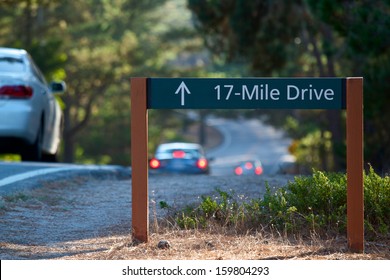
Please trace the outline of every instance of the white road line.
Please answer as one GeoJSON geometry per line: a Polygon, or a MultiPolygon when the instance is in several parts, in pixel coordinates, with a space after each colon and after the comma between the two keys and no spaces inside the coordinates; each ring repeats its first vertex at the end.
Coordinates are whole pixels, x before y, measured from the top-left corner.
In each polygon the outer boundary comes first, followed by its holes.
{"type": "Polygon", "coordinates": [[[80,169],[81,168],[73,167],[59,167],[57,168],[47,168],[31,171],[16,175],[7,177],[7,178],[0,180],[0,187],[6,186],[6,185],[17,182],[23,180],[29,179],[34,177],[48,174],[58,172],[80,169]]]}
{"type": "Polygon", "coordinates": [[[0,188],[9,184],[28,179],[39,176],[57,172],[71,171],[73,170],[96,171],[113,171],[117,169],[118,168],[114,166],[94,165],[71,165],[73,166],[54,167],[44,168],[36,170],[23,173],[16,175],[10,176],[6,178],[0,180],[0,188]]]}

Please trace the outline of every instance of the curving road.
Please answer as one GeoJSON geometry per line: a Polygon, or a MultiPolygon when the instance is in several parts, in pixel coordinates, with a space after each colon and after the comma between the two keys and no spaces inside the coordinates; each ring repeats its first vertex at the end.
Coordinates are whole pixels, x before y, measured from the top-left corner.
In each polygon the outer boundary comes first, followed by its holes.
{"type": "MultiPolygon", "coordinates": [[[[263,165],[265,175],[272,175],[276,173],[281,162],[285,161],[289,159],[287,148],[291,141],[285,137],[282,132],[262,123],[260,120],[231,120],[211,118],[207,121],[209,126],[212,126],[219,130],[223,136],[224,141],[219,147],[208,151],[207,156],[215,159],[211,163],[211,175],[222,176],[233,175],[234,166],[242,161],[255,158],[260,159],[263,165]]],[[[78,174],[96,174],[103,176],[102,174],[107,174],[111,176],[125,178],[130,178],[130,170],[124,167],[65,164],[60,163],[54,164],[26,162],[0,162],[0,195],[25,189],[29,189],[36,186],[36,182],[40,180],[55,180],[60,177],[66,177],[78,174]]]]}
{"type": "Polygon", "coordinates": [[[264,124],[259,120],[255,119],[247,120],[238,120],[216,119],[213,118],[208,120],[208,125],[212,126],[219,130],[222,134],[224,139],[222,145],[212,150],[208,150],[207,156],[215,160],[210,164],[212,175],[233,175],[233,170],[235,165],[242,161],[256,158],[262,162],[265,174],[271,175],[277,173],[279,167],[282,162],[291,161],[292,159],[288,152],[288,147],[292,141],[284,136],[283,132],[272,127],[264,124]]]}

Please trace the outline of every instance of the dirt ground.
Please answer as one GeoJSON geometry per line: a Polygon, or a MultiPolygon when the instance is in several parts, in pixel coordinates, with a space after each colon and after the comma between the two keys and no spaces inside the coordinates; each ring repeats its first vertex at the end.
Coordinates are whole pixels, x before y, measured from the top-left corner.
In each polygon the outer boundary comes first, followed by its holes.
{"type": "MultiPolygon", "coordinates": [[[[184,200],[188,202],[194,196],[193,190],[203,187],[206,193],[211,192],[213,187],[218,186],[240,190],[248,196],[257,195],[247,192],[260,182],[245,181],[229,184],[229,178],[205,177],[192,176],[186,179],[184,183],[195,188],[184,191],[181,197],[172,198],[172,194],[177,194],[184,185],[177,183],[171,183],[168,191],[163,189],[171,179],[155,177],[150,178],[151,216],[150,221],[151,233],[149,242],[139,244],[131,241],[131,205],[130,180],[99,180],[79,177],[66,181],[48,183],[34,190],[0,198],[0,260],[39,259],[110,260],[131,259],[190,259],[194,260],[217,259],[273,260],[280,259],[390,259],[390,240],[366,242],[364,255],[347,252],[345,237],[339,237],[329,240],[322,240],[314,236],[309,240],[294,239],[288,240],[277,234],[272,235],[261,233],[238,234],[233,232],[190,230],[179,230],[156,223],[157,217],[164,217],[164,211],[155,206],[162,200],[174,204],[184,200]],[[157,244],[163,239],[169,242],[168,248],[160,249],[157,244]],[[242,190],[243,184],[249,187],[242,190]]],[[[272,184],[277,184],[277,179],[270,178],[272,184]]]]}

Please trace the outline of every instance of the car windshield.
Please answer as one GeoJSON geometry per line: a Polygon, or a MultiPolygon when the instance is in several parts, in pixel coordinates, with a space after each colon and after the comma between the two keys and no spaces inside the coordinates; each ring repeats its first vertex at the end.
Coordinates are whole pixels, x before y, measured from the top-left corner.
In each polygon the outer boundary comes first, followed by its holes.
{"type": "Polygon", "coordinates": [[[196,158],[201,156],[201,154],[198,150],[192,149],[169,149],[165,150],[161,150],[156,153],[160,156],[164,155],[166,156],[171,155],[174,157],[179,157],[188,158],[188,157],[192,158],[196,158]],[[182,156],[181,154],[180,156],[180,152],[183,152],[182,156]]]}
{"type": "Polygon", "coordinates": [[[22,59],[13,57],[0,57],[0,71],[3,72],[21,72],[25,71],[25,66],[22,59]]]}

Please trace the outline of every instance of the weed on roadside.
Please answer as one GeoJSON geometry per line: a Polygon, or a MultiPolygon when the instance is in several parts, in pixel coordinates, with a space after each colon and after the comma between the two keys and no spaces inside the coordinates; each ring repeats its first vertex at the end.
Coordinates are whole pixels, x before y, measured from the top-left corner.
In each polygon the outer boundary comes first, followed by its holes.
{"type": "MultiPolygon", "coordinates": [[[[214,196],[202,196],[199,205],[189,205],[176,212],[171,211],[168,220],[177,227],[181,229],[209,229],[214,227],[231,228],[238,232],[243,233],[251,231],[264,231],[278,234],[282,236],[299,236],[304,238],[337,236],[346,232],[346,175],[339,173],[326,173],[319,171],[314,171],[312,176],[303,176],[297,177],[285,186],[274,191],[267,184],[265,195],[260,198],[256,198],[249,201],[242,200],[235,194],[216,189],[214,196]]],[[[365,208],[365,232],[367,240],[374,240],[378,238],[389,239],[390,213],[390,177],[379,177],[372,168],[364,176],[365,208]]],[[[169,204],[160,201],[161,208],[170,209],[169,204]]]]}

